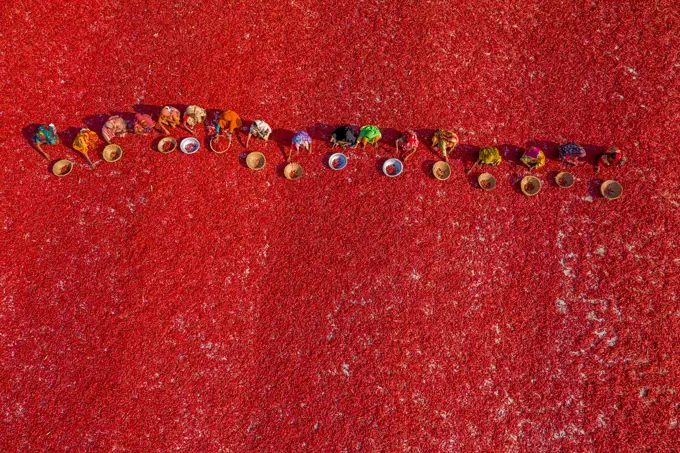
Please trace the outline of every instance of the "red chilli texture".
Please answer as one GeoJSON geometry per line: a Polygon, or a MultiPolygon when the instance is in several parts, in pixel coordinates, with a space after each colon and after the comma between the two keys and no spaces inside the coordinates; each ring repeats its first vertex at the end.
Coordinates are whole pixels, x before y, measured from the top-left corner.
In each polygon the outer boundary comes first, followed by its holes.
{"type": "MultiPolygon", "coordinates": [[[[0,127],[4,162],[1,171],[0,439],[0,451],[393,452],[607,452],[674,451],[678,437],[678,264],[677,117],[678,10],[672,2],[518,2],[230,1],[220,4],[29,0],[2,5],[0,127]],[[101,146],[91,153],[94,170],[69,145],[78,129],[86,125],[98,132],[109,115],[137,111],[156,115],[164,105],[206,107],[211,123],[217,110],[233,109],[249,123],[262,117],[274,128],[270,142],[252,139],[248,150],[265,154],[267,166],[255,172],[245,166],[244,132],[238,132],[228,153],[212,154],[204,127],[195,127],[202,148],[194,155],[156,151],[157,136],[114,138],[124,155],[116,164],[101,160],[101,146]],[[348,167],[336,173],[327,167],[329,134],[340,124],[377,124],[384,133],[378,148],[348,150],[348,167]],[[439,127],[454,129],[462,143],[450,154],[451,178],[438,182],[430,171],[438,157],[429,146],[431,134],[439,127]],[[588,154],[570,190],[556,187],[558,143],[582,143],[588,154]],[[382,175],[383,159],[394,156],[394,142],[407,128],[417,132],[421,145],[396,179],[382,175]],[[523,196],[518,183],[528,173],[518,160],[524,148],[535,145],[545,151],[548,165],[532,173],[544,183],[538,196],[523,196]],[[305,170],[299,181],[288,181],[283,174],[283,154],[296,130],[306,130],[314,140],[313,152],[292,156],[305,170]],[[31,149],[27,140],[36,124],[57,125],[63,144],[45,147],[50,161],[31,149]],[[599,151],[618,145],[629,159],[625,165],[593,173],[599,151]],[[481,146],[498,146],[504,159],[498,168],[481,167],[466,175],[481,146]],[[608,202],[599,193],[601,181],[617,179],[625,189],[620,199],[608,202]],[[52,176],[50,163],[60,157],[76,162],[70,176],[52,176]],[[497,177],[494,191],[480,190],[476,177],[485,170],[497,177]]],[[[179,128],[170,131],[177,140],[189,134],[179,128]]]]}

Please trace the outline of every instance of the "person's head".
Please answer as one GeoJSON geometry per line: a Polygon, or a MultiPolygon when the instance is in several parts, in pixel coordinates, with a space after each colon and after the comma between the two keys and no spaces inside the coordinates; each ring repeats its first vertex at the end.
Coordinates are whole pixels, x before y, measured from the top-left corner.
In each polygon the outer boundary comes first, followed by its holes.
{"type": "Polygon", "coordinates": [[[57,130],[54,124],[52,123],[51,122],[48,126],[48,127],[55,135],[57,132],[57,130]]]}
{"type": "Polygon", "coordinates": [[[526,156],[533,159],[537,159],[539,157],[540,153],[541,150],[537,147],[530,147],[526,152],[526,156]]]}

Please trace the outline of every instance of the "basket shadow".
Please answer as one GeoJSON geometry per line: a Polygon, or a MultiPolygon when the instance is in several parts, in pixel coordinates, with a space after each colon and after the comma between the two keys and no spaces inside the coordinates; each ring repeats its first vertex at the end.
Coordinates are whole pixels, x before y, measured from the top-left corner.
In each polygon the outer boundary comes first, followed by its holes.
{"type": "Polygon", "coordinates": [[[421,163],[421,168],[424,174],[430,179],[438,179],[434,176],[433,169],[434,166],[437,161],[429,159],[427,159],[421,163]]]}
{"type": "Polygon", "coordinates": [[[285,169],[288,164],[289,163],[284,161],[276,165],[276,174],[281,177],[285,179],[287,179],[285,175],[285,169]]]}
{"type": "Polygon", "coordinates": [[[603,179],[599,178],[595,178],[588,181],[587,188],[587,193],[594,198],[605,198],[601,192],[601,187],[604,181],[603,179]]]}
{"type": "Polygon", "coordinates": [[[382,176],[387,177],[384,173],[382,168],[384,163],[388,160],[388,157],[380,157],[376,160],[375,167],[376,171],[382,176]]]}

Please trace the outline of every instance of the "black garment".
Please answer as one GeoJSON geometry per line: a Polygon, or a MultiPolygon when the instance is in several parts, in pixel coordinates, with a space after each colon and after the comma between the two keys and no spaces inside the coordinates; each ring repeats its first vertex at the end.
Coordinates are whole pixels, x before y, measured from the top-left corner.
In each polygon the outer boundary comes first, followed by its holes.
{"type": "Polygon", "coordinates": [[[343,142],[348,143],[353,146],[357,141],[357,137],[353,129],[349,126],[341,126],[334,131],[332,135],[333,139],[337,142],[343,142]]]}

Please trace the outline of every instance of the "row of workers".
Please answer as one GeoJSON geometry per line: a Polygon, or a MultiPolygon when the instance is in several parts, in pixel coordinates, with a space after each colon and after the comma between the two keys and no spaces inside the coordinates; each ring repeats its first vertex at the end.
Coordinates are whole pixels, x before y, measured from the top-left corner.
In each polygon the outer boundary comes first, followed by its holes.
{"type": "MultiPolygon", "coordinates": [[[[136,113],[131,124],[118,115],[111,116],[102,127],[101,135],[106,143],[111,143],[112,138],[125,136],[129,132],[141,135],[150,135],[156,128],[159,132],[170,135],[168,128],[182,127],[194,136],[196,126],[204,123],[207,118],[207,110],[195,105],[189,105],[182,116],[178,109],[170,106],[163,107],[156,122],[149,114],[136,113]]],[[[382,137],[380,129],[373,125],[362,126],[357,136],[352,126],[341,126],[334,131],[330,140],[333,147],[351,148],[361,145],[364,149],[368,144],[377,145],[382,137]]],[[[219,115],[211,145],[216,144],[220,137],[226,137],[230,147],[234,132],[242,127],[242,119],[235,111],[227,110],[219,115]]],[[[451,130],[439,129],[432,136],[432,146],[441,152],[443,159],[447,161],[449,152],[455,148],[459,140],[457,135],[451,130]]],[[[39,126],[32,139],[33,146],[45,157],[49,157],[41,146],[47,144],[57,144],[59,141],[56,128],[53,124],[39,126]]],[[[98,145],[99,137],[95,132],[88,129],[81,129],[73,141],[73,148],[84,156],[88,162],[92,165],[87,153],[98,145]]],[[[395,146],[397,154],[405,161],[416,151],[419,141],[417,134],[411,130],[406,130],[402,136],[396,140],[395,146]]],[[[584,148],[576,143],[568,143],[558,147],[560,157],[566,164],[578,164],[586,155],[584,148]]],[[[520,159],[530,170],[545,166],[545,153],[537,147],[530,147],[520,159]]],[[[293,135],[290,151],[286,157],[288,161],[293,151],[298,152],[303,149],[311,153],[312,139],[306,131],[298,131],[293,135]]],[[[478,160],[469,171],[479,164],[497,166],[502,160],[498,147],[485,147],[480,150],[478,160]]],[[[268,140],[273,130],[264,120],[255,120],[250,127],[245,147],[248,147],[251,137],[268,140]]],[[[605,151],[598,161],[598,167],[622,164],[625,160],[620,149],[613,147],[605,151]]]]}

